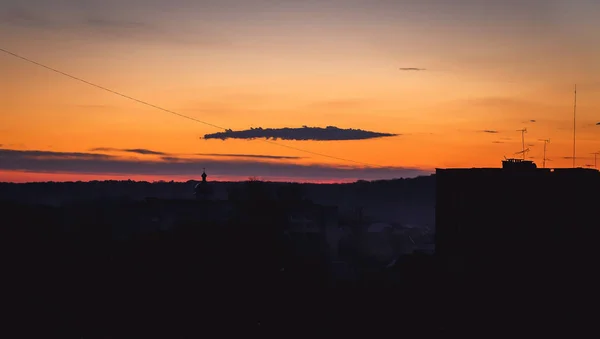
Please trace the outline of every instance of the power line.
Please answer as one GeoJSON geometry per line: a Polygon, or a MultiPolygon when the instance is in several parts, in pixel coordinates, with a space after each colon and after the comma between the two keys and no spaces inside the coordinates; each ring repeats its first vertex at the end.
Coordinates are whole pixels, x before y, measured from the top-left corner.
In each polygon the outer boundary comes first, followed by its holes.
{"type": "MultiPolygon", "coordinates": [[[[177,116],[213,127],[222,130],[227,131],[228,129],[199,119],[175,112],[136,98],[132,97],[111,89],[104,87],[83,79],[35,61],[17,54],[4,49],[0,47],[0,51],[17,58],[54,72],[72,79],[108,92],[136,102],[177,116]]],[[[333,156],[321,153],[310,151],[296,147],[277,143],[272,141],[259,139],[260,141],[279,146],[315,155],[329,158],[337,160],[355,163],[375,167],[385,167],[357,161],[333,156]]]]}
{"type": "Polygon", "coordinates": [[[0,51],[28,62],[52,71],[62,75],[86,84],[111,93],[125,98],[166,112],[197,122],[217,128],[225,130],[225,128],[217,125],[202,121],[198,119],[181,114],[158,106],[132,97],[85,80],[37,62],[27,58],[11,52],[4,49],[0,48],[0,51]]]}
{"type": "Polygon", "coordinates": [[[262,140],[261,138],[261,141],[287,148],[303,152],[319,156],[326,157],[333,159],[349,162],[375,167],[385,168],[385,166],[376,165],[363,162],[361,162],[349,159],[341,158],[316,152],[306,150],[292,146],[281,144],[276,143],[272,141],[266,140],[262,140]]]}

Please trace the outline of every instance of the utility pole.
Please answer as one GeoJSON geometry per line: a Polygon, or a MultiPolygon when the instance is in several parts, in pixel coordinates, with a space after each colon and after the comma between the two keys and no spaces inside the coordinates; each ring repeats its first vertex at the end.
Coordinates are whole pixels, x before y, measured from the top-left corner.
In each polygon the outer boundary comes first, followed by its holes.
{"type": "Polygon", "coordinates": [[[572,157],[573,164],[573,168],[575,168],[576,164],[576,117],[577,97],[577,88],[575,84],[574,99],[574,104],[573,123],[573,159],[572,157]]]}
{"type": "Polygon", "coordinates": [[[600,152],[591,153],[594,155],[594,168],[597,169],[597,156],[600,155],[600,152]]]}

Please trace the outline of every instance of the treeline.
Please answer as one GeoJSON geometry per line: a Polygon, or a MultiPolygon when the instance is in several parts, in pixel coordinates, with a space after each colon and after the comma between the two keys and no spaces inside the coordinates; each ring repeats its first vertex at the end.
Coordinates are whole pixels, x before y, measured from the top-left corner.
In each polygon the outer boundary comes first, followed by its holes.
{"type": "MultiPolygon", "coordinates": [[[[192,199],[197,181],[177,182],[138,182],[129,180],[125,181],[58,182],[28,183],[23,184],[7,183],[0,183],[0,199],[29,203],[60,204],[66,202],[103,199],[122,200],[141,200],[147,197],[153,197],[167,199],[192,199]]],[[[276,191],[283,186],[299,186],[306,197],[310,199],[317,200],[324,196],[333,201],[347,195],[368,197],[374,199],[400,201],[424,204],[431,204],[435,199],[435,175],[414,178],[372,181],[358,181],[354,183],[342,184],[325,184],[260,182],[271,191],[276,191]]],[[[246,186],[247,182],[210,182],[215,199],[226,199],[231,191],[238,191],[246,186]]]]}

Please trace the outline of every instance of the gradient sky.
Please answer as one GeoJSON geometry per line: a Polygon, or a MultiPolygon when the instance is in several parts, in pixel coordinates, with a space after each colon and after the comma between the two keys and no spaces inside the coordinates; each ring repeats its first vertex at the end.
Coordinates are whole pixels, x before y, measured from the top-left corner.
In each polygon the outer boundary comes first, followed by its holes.
{"type": "Polygon", "coordinates": [[[116,0],[0,0],[0,47],[100,85],[196,119],[235,130],[253,127],[274,128],[309,126],[351,128],[401,135],[393,137],[345,141],[280,141],[276,143],[386,168],[364,168],[360,165],[255,140],[200,140],[206,134],[220,132],[215,128],[154,109],[86,85],[0,52],[0,181],[61,180],[86,180],[98,178],[190,179],[205,166],[213,179],[244,179],[250,176],[299,180],[343,180],[409,176],[438,167],[498,167],[501,159],[521,150],[520,129],[526,127],[529,155],[541,166],[544,139],[552,139],[547,149],[551,167],[571,167],[574,83],[578,85],[578,166],[594,163],[593,152],[600,151],[600,4],[597,0],[512,0],[496,1],[454,0],[284,0],[172,0],[168,1],[116,0]],[[62,152],[100,153],[112,156],[91,161],[87,155],[70,156],[62,152]],[[128,149],[146,149],[164,154],[122,152],[128,149]],[[239,155],[268,155],[272,158],[244,157],[239,155]],[[424,68],[420,71],[403,71],[399,68],[424,68]],[[30,151],[50,151],[44,156],[30,151]]]}

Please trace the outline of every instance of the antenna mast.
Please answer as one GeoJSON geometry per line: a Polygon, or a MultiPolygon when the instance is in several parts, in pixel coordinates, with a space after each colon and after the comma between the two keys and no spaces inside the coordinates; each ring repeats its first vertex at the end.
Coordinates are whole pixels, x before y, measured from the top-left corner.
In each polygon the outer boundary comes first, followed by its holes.
{"type": "Polygon", "coordinates": [[[526,152],[525,148],[524,135],[527,131],[527,129],[525,128],[522,129],[517,131],[521,132],[522,136],[522,148],[523,160],[525,160],[525,156],[526,152]]]}
{"type": "Polygon", "coordinates": [[[543,168],[546,168],[546,159],[547,161],[546,154],[547,145],[550,141],[550,139],[543,140],[544,142],[544,149],[543,164],[543,168]]]}
{"type": "Polygon", "coordinates": [[[573,168],[575,168],[576,164],[576,117],[577,97],[577,88],[575,84],[574,99],[574,104],[573,123],[573,160],[572,158],[573,164],[573,168]]]}

